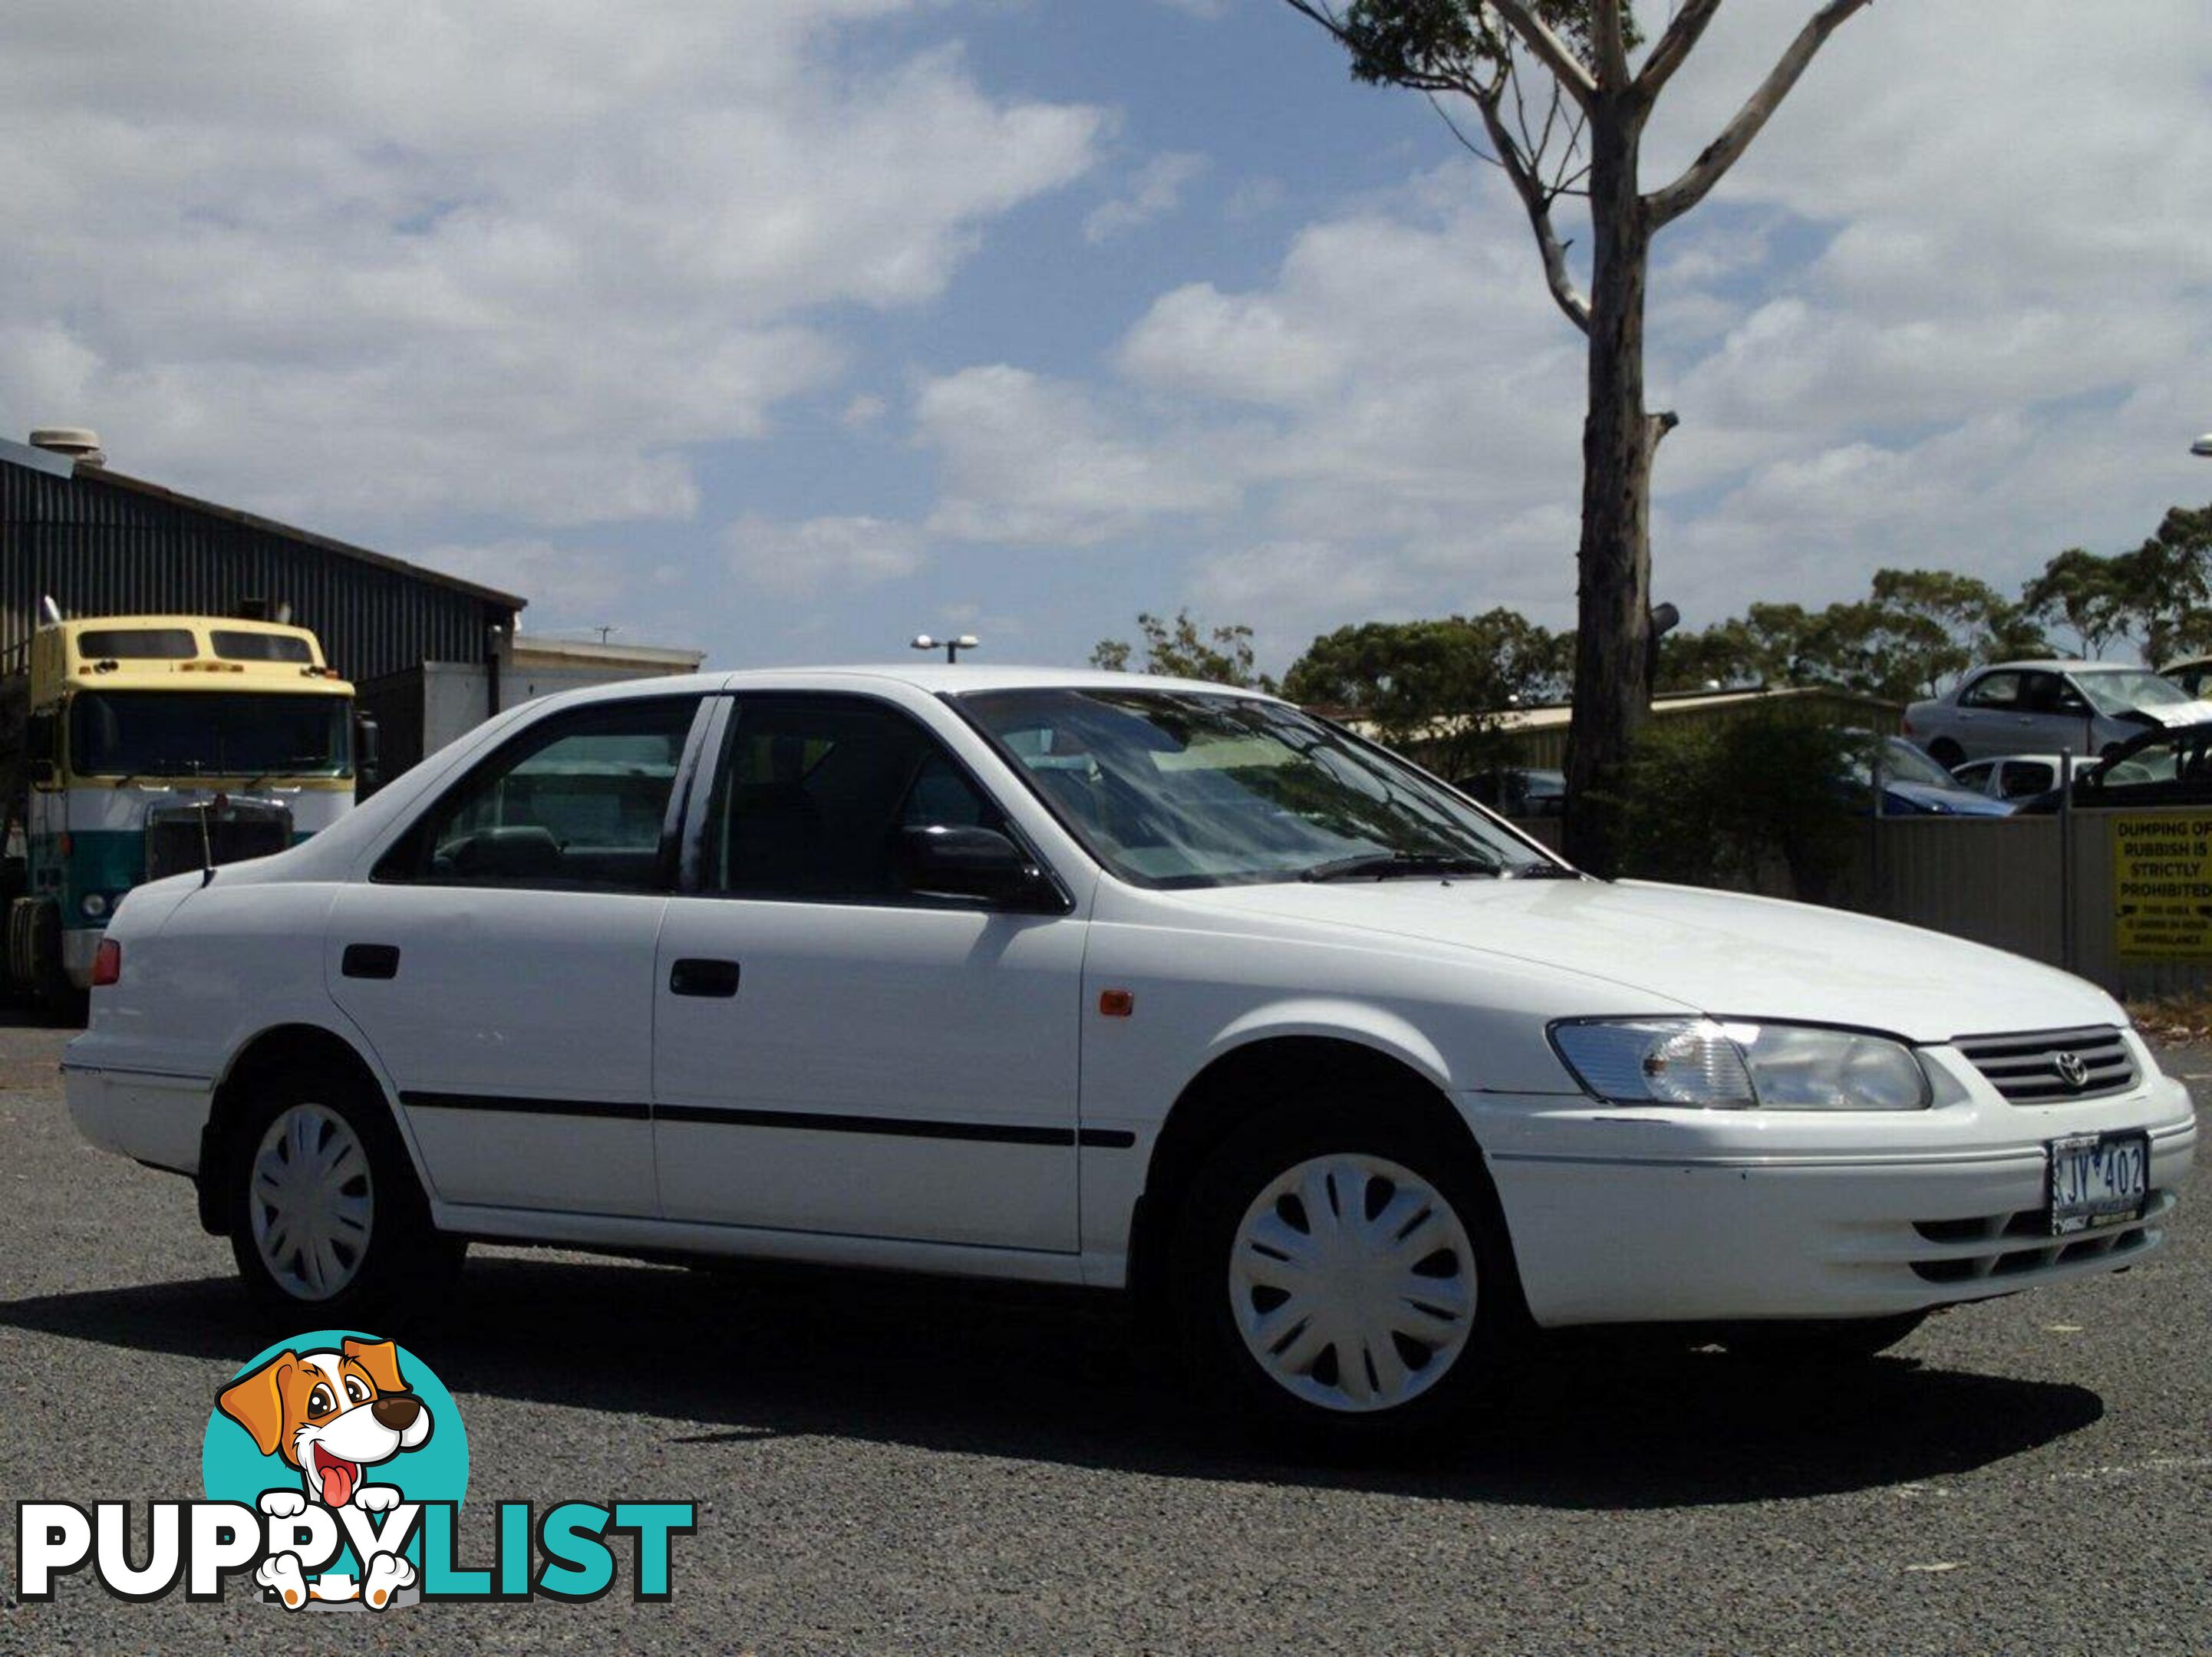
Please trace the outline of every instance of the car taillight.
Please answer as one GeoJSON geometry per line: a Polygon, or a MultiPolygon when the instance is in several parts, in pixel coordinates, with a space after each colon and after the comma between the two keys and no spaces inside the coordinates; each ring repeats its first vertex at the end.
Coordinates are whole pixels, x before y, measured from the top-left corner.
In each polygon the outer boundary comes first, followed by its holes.
{"type": "Polygon", "coordinates": [[[91,984],[93,987],[112,986],[119,981],[122,957],[120,944],[114,939],[103,938],[97,945],[91,972],[91,984]]]}

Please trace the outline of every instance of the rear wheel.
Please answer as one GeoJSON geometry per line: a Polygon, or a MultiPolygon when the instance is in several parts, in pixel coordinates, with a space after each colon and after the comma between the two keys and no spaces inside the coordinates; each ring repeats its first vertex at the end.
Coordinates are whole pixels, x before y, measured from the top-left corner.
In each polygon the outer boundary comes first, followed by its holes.
{"type": "Polygon", "coordinates": [[[1965,762],[1966,756],[1959,744],[1948,737],[1939,737],[1929,744],[1927,753],[1948,772],[1965,762]]]}
{"type": "Polygon", "coordinates": [[[1340,1101],[1327,1108],[1304,1104],[1256,1121],[1231,1137],[1199,1171],[1179,1225],[1173,1266],[1181,1333],[1203,1380],[1240,1418],[1321,1442],[1373,1441],[1442,1424],[1496,1387],[1519,1322],[1512,1268],[1494,1200],[1472,1146],[1340,1101]]]}
{"type": "Polygon", "coordinates": [[[368,1087],[329,1074],[287,1070],[271,1073],[255,1084],[255,1096],[229,1140],[226,1210],[234,1259],[250,1292],[267,1304],[336,1314],[362,1308],[400,1308],[402,1292],[418,1301],[426,1289],[441,1289],[459,1268],[466,1244],[441,1236],[430,1223],[428,1208],[384,1103],[368,1087]]]}

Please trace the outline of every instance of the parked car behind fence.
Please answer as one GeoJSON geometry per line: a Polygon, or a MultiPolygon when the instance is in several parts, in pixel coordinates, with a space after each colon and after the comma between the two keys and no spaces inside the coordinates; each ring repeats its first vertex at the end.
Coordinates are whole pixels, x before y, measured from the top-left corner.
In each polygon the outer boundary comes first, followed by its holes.
{"type": "Polygon", "coordinates": [[[2033,755],[2020,754],[1971,761],[1953,768],[1952,774],[1961,786],[1996,799],[2012,801],[2035,798],[2057,786],[2067,756],[2058,755],[2033,755]]]}
{"type": "Polygon", "coordinates": [[[1903,731],[1945,767],[1955,767],[1969,760],[2027,752],[2071,753],[2095,758],[2130,741],[2148,728],[2212,719],[2212,705],[2196,701],[2180,686],[2144,668],[2094,662],[2032,661],[2001,664],[1971,673],[1943,697],[1912,704],[1905,714],[1903,731]]]}

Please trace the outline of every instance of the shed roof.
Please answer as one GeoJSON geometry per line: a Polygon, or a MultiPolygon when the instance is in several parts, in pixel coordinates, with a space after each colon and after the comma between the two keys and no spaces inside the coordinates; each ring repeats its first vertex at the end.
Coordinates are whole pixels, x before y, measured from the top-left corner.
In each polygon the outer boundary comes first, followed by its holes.
{"type": "Polygon", "coordinates": [[[444,586],[516,611],[526,606],[525,598],[315,532],[184,493],[100,465],[88,465],[53,452],[0,438],[0,462],[78,482],[108,485],[191,511],[283,537],[315,549],[398,574],[409,579],[444,586]]]}

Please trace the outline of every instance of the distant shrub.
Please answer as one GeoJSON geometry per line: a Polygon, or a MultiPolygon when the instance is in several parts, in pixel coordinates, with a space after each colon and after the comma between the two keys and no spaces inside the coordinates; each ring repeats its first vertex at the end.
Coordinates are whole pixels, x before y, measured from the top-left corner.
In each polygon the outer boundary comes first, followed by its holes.
{"type": "Polygon", "coordinates": [[[1865,774],[1874,737],[1841,730],[1785,708],[1746,713],[1724,720],[1657,719],[1646,725],[1621,776],[1620,796],[1625,816],[1625,874],[1682,883],[1753,890],[1771,889],[1780,875],[1796,897],[1824,901],[1834,890],[1854,854],[1856,814],[1867,809],[1869,789],[1850,779],[1865,774]]]}

